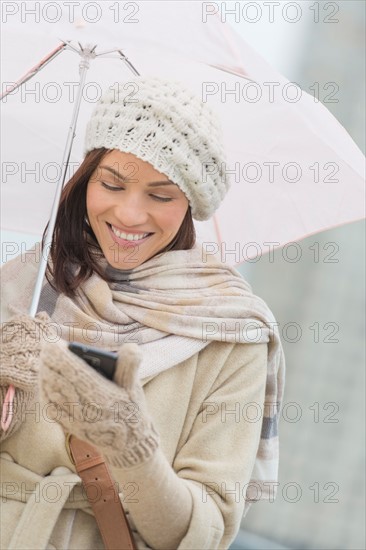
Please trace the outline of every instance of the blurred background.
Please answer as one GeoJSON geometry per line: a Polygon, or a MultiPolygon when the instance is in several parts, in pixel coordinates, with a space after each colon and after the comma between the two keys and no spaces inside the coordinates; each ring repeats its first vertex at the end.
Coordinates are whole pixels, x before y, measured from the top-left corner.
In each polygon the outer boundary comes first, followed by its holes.
{"type": "MultiPolygon", "coordinates": [[[[365,222],[360,221],[311,236],[298,242],[298,251],[292,250],[293,261],[279,249],[275,251],[271,262],[268,254],[261,257],[257,262],[243,265],[239,269],[251,284],[254,292],[265,300],[274,313],[280,328],[287,366],[284,404],[280,427],[280,459],[278,497],[274,503],[260,502],[252,506],[242,523],[242,529],[231,549],[361,549],[365,549],[365,307],[365,222]]],[[[345,127],[361,150],[365,153],[365,1],[346,1],[336,2],[278,2],[273,23],[269,22],[268,2],[241,2],[247,9],[238,24],[228,13],[227,19],[237,32],[283,74],[309,93],[314,93],[345,127]],[[291,23],[299,13],[301,7],[300,21],[291,23]]],[[[234,8],[234,2],[225,2],[227,10],[234,8]]]]}
{"type": "MultiPolygon", "coordinates": [[[[311,236],[298,242],[297,247],[286,255],[280,248],[271,256],[265,254],[254,262],[247,262],[238,268],[252,286],[254,292],[266,301],[278,321],[286,358],[286,386],[280,429],[280,462],[278,496],[274,503],[260,502],[252,506],[245,518],[232,550],[307,549],[357,550],[366,548],[364,520],[365,506],[365,396],[364,391],[365,335],[365,223],[361,221],[311,236]]],[[[324,104],[347,130],[360,148],[365,153],[364,113],[365,83],[365,4],[364,0],[275,2],[258,1],[252,2],[213,2],[236,32],[284,75],[324,104]]],[[[1,240],[22,243],[28,248],[39,240],[38,236],[2,231],[1,240]]]]}

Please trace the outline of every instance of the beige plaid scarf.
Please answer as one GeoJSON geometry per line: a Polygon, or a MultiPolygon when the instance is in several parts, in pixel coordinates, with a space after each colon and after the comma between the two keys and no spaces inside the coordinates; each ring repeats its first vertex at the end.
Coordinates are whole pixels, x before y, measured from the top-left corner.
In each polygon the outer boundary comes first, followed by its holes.
{"type": "MultiPolygon", "coordinates": [[[[119,270],[110,266],[102,255],[97,256],[100,264],[113,281],[109,284],[95,273],[78,288],[76,298],[71,299],[53,289],[44,278],[38,311],[46,311],[54,322],[60,337],[109,350],[117,350],[124,342],[136,342],[142,347],[143,359],[140,369],[140,379],[155,375],[184,361],[215,340],[238,343],[251,343],[268,342],[268,368],[261,437],[256,460],[247,496],[247,509],[252,501],[275,498],[278,473],[279,450],[278,445],[278,423],[284,388],[285,360],[276,321],[271,311],[261,298],[253,294],[250,286],[236,269],[223,263],[214,255],[203,256],[201,243],[197,242],[193,249],[161,253],[132,270],[119,270]]],[[[2,268],[2,281],[3,297],[10,313],[27,312],[29,306],[38,269],[40,242],[33,249],[9,262],[2,268]]]]}

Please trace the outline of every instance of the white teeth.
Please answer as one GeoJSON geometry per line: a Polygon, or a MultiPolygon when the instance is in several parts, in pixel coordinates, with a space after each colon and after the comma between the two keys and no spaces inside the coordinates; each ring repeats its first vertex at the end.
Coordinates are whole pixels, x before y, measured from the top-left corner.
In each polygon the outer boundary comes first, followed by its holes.
{"type": "Polygon", "coordinates": [[[150,233],[138,234],[131,234],[122,232],[117,229],[112,225],[111,226],[112,230],[117,237],[122,238],[126,240],[133,241],[141,240],[141,239],[146,237],[150,233]]]}

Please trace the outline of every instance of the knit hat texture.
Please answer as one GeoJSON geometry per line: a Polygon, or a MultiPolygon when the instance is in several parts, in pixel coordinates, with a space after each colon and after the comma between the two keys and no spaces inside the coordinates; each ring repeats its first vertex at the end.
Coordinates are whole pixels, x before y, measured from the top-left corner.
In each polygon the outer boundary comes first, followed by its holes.
{"type": "Polygon", "coordinates": [[[226,159],[222,139],[222,129],[218,118],[209,105],[203,102],[180,81],[163,79],[158,77],[133,77],[125,82],[115,83],[106,90],[97,104],[87,125],[84,148],[85,155],[91,150],[99,148],[115,149],[133,154],[142,160],[149,162],[156,170],[164,174],[181,188],[190,203],[193,218],[201,221],[209,219],[221,203],[229,187],[229,178],[225,170],[226,159]]]}

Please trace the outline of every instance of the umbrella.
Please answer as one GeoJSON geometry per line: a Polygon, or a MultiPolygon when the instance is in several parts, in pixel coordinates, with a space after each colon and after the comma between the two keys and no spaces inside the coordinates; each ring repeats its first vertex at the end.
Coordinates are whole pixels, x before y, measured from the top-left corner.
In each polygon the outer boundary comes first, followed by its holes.
{"type": "MultiPolygon", "coordinates": [[[[69,6],[60,5],[54,12],[39,12],[39,20],[26,20],[20,12],[8,17],[3,35],[3,91],[47,54],[62,44],[62,40],[72,40],[74,45],[95,44],[97,52],[119,48],[142,76],[151,74],[180,79],[214,108],[221,119],[228,158],[225,168],[231,175],[231,189],[213,219],[207,222],[195,222],[198,235],[204,243],[207,253],[219,251],[223,261],[236,265],[290,242],[364,217],[364,157],[349,135],[325,107],[273,69],[215,14],[203,16],[202,3],[131,3],[137,12],[123,11],[120,3],[104,2],[84,13],[81,7],[72,13],[69,6]]],[[[62,155],[76,97],[79,63],[75,53],[65,50],[31,80],[5,99],[2,105],[2,152],[3,163],[1,224],[4,229],[41,234],[49,217],[57,182],[62,168],[62,155]]],[[[83,89],[76,135],[67,174],[72,174],[81,161],[84,129],[93,108],[104,89],[132,74],[126,63],[112,53],[91,63],[83,89]]]]}

